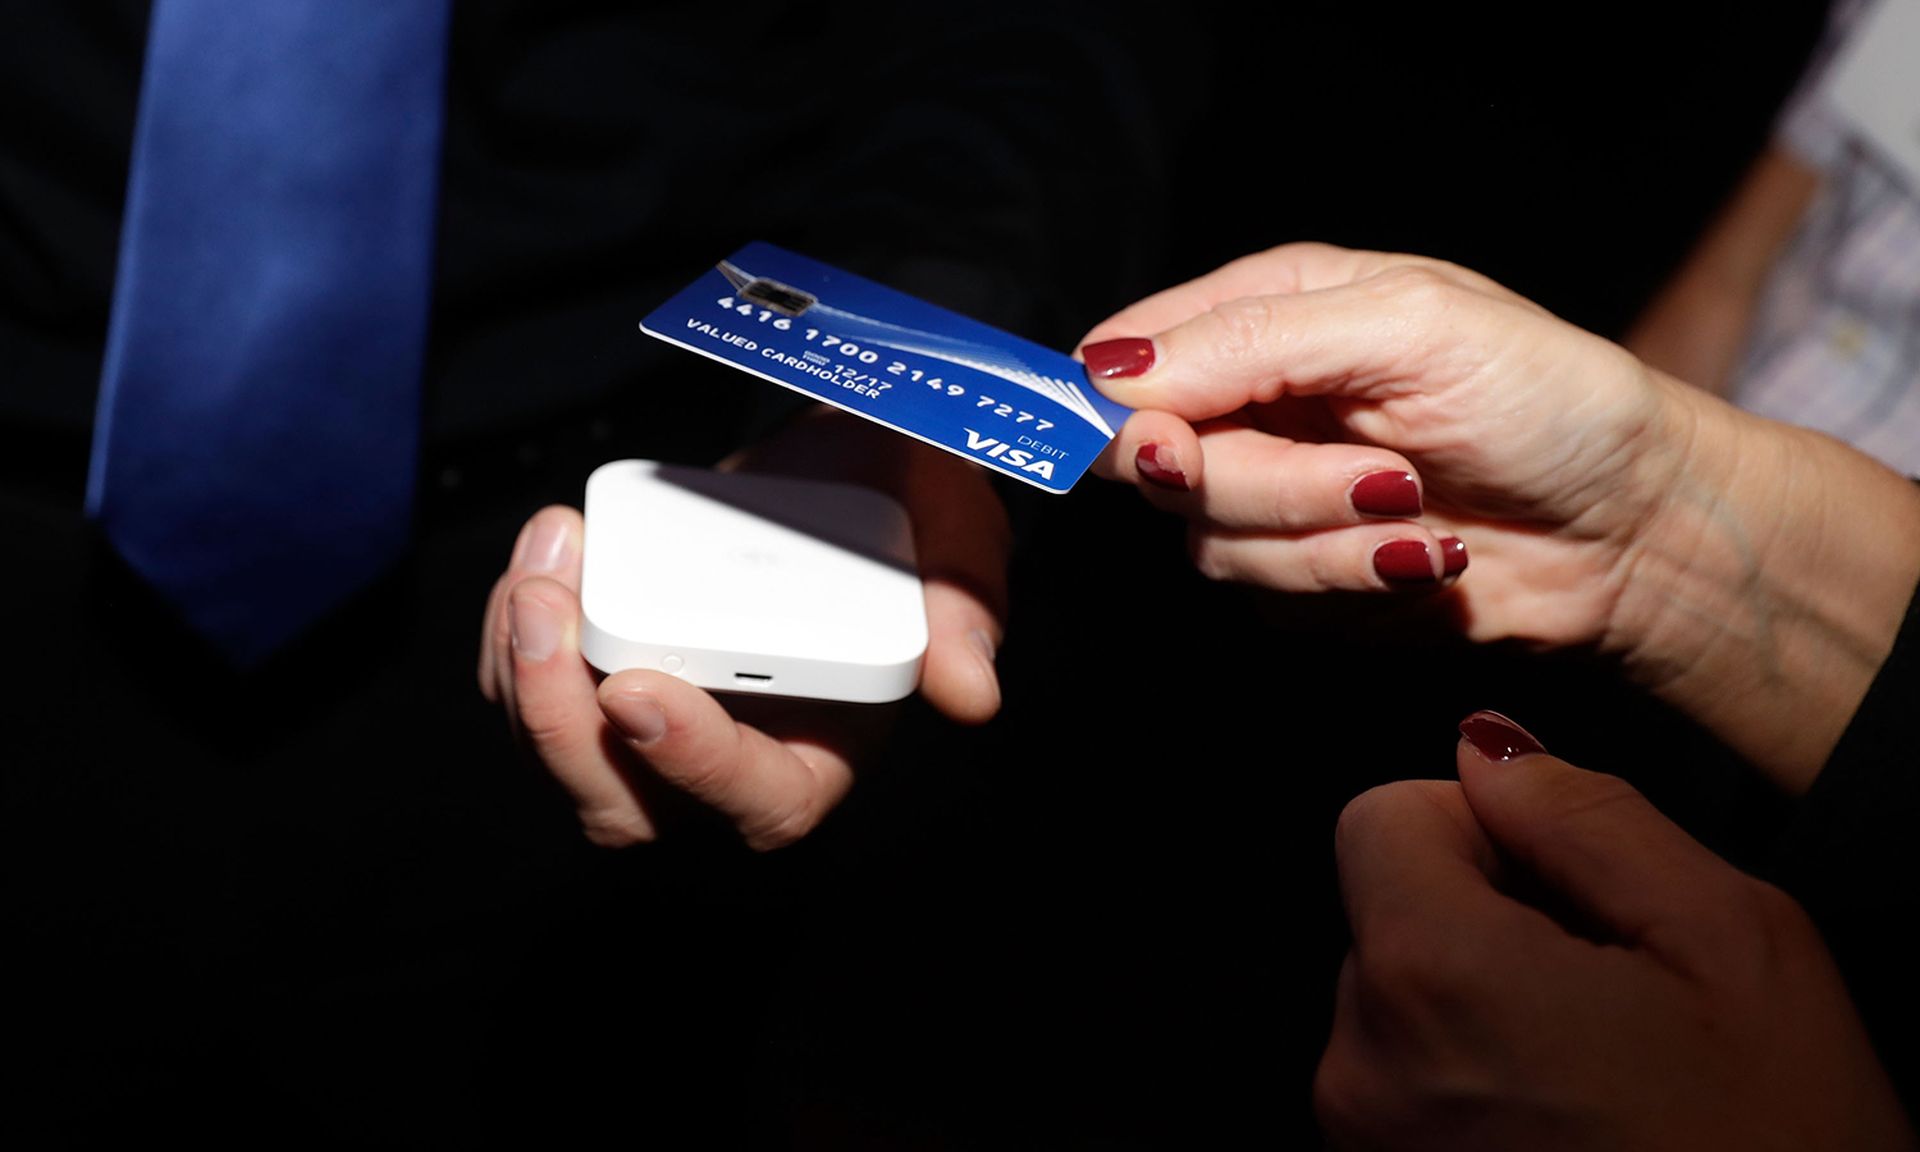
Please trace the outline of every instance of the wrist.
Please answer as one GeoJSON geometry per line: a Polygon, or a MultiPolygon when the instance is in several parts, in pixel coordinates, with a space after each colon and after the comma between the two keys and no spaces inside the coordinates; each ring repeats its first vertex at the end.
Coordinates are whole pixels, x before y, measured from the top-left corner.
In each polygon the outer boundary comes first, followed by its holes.
{"type": "Polygon", "coordinates": [[[1654,456],[1667,458],[1665,490],[1623,553],[1620,588],[1602,646],[1620,656],[1630,676],[1713,731],[1787,792],[1798,794],[1811,784],[1891,648],[1920,572],[1920,493],[1908,480],[1830,437],[1753,416],[1656,373],[1666,397],[1668,434],[1654,456]]]}

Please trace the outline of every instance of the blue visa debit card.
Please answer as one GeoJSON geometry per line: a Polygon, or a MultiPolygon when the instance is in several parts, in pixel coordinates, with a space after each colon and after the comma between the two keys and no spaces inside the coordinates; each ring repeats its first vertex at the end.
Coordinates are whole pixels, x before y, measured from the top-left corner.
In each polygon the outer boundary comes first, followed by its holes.
{"type": "Polygon", "coordinates": [[[1046,490],[1060,494],[1071,488],[1131,412],[1092,389],[1079,362],[1058,352],[796,253],[757,241],[742,248],[644,318],[640,328],[657,338],[729,364],[1046,490]]]}

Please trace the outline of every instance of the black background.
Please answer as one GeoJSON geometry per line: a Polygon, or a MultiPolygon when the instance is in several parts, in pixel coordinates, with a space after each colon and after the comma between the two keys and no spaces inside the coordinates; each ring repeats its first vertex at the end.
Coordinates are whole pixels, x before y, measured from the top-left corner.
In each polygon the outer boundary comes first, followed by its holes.
{"type": "MultiPolygon", "coordinates": [[[[1343,945],[1329,849],[1339,806],[1371,782],[1450,773],[1455,721],[1479,706],[1510,712],[1571,760],[1632,775],[1710,841],[1737,856],[1769,828],[1766,798],[1726,790],[1732,768],[1702,739],[1589,664],[1467,649],[1423,628],[1364,627],[1340,607],[1282,607],[1287,627],[1259,630],[1247,598],[1186,571],[1177,527],[1104,485],[1020,510],[1029,538],[1015,569],[1016,610],[1002,658],[1007,710],[993,726],[957,734],[913,704],[903,708],[894,753],[875,763],[842,811],[805,844],[762,859],[697,826],[659,847],[611,855],[588,848],[537,769],[507,754],[504,727],[471,686],[479,607],[522,518],[549,499],[570,499],[597,460],[669,441],[623,441],[619,425],[520,464],[485,503],[442,512],[403,579],[296,655],[303,672],[239,682],[200,665],[98,557],[69,500],[85,434],[26,422],[12,429],[6,520],[24,545],[4,566],[13,645],[4,871],[23,966],[12,979],[15,1123],[253,1133],[615,1134],[631,1141],[721,1147],[1171,1147],[1313,1142],[1308,1090],[1343,945]]],[[[1143,146],[1065,159],[1051,178],[1093,188],[1164,182],[1165,200],[1148,216],[1090,211],[1057,248],[1128,252],[1125,276],[1084,278],[1027,334],[1065,347],[1110,309],[1248,251],[1297,238],[1430,253],[1477,267],[1580,324],[1617,335],[1757,150],[1821,23],[1819,5],[1368,6],[1296,2],[1250,9],[1194,3],[1128,25],[1122,40],[1151,95],[1143,146]]],[[[499,347],[556,379],[599,370],[577,344],[530,335],[499,347]]],[[[75,296],[104,302],[98,228],[72,225],[75,296]]],[[[105,311],[58,318],[84,374],[105,311]]],[[[71,75],[75,101],[130,99],[101,76],[71,75]]],[[[600,304],[620,317],[646,289],[616,285],[600,304]]],[[[23,351],[0,371],[49,373],[23,351]]],[[[728,446],[674,438],[688,458],[728,446]]]]}

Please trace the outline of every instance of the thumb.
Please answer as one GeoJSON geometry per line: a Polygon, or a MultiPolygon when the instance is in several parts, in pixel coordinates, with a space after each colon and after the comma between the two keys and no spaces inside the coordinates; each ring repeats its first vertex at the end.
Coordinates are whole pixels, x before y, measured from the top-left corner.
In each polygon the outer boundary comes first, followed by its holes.
{"type": "Polygon", "coordinates": [[[1618,777],[1583,770],[1547,754],[1537,740],[1505,716],[1483,710],[1463,720],[1456,759],[1463,792],[1475,818],[1498,849],[1593,921],[1628,943],[1642,943],[1665,927],[1716,918],[1747,879],[1661,814],[1639,792],[1618,777]]]}
{"type": "Polygon", "coordinates": [[[983,724],[996,714],[1002,702],[994,658],[1004,632],[1012,535],[1006,510],[982,470],[943,453],[916,471],[901,496],[909,509],[924,588],[929,641],[921,673],[920,692],[933,707],[949,719],[965,724],[983,724]]]}

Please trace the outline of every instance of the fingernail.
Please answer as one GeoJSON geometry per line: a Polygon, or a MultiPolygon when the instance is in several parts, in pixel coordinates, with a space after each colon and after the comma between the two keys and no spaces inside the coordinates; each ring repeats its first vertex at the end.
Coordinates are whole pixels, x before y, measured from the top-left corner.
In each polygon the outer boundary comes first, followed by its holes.
{"type": "Polygon", "coordinates": [[[967,639],[969,644],[981,657],[990,669],[994,666],[996,657],[996,646],[991,636],[983,629],[974,629],[968,633],[967,639]]]}
{"type": "Polygon", "coordinates": [[[1151,340],[1142,338],[1118,338],[1087,345],[1081,350],[1088,377],[1104,379],[1137,376],[1151,369],[1155,362],[1155,349],[1151,340]]]}
{"type": "Polygon", "coordinates": [[[1404,471],[1378,471],[1359,477],[1350,490],[1350,501],[1355,510],[1364,515],[1398,518],[1408,518],[1420,515],[1422,504],[1418,484],[1411,473],[1404,471]]]}
{"type": "Polygon", "coordinates": [[[1424,542],[1415,540],[1395,540],[1378,545],[1373,554],[1373,565],[1377,574],[1385,581],[1400,584],[1436,582],[1428,547],[1424,542]]]}
{"type": "Polygon", "coordinates": [[[1470,563],[1466,544],[1461,538],[1452,536],[1440,538],[1439,544],[1442,552],[1443,570],[1443,577],[1454,577],[1465,571],[1470,563]]]}
{"type": "Polygon", "coordinates": [[[1142,477],[1159,487],[1182,492],[1189,491],[1191,487],[1170,448],[1150,442],[1141,445],[1136,455],[1136,466],[1142,477]]]}
{"type": "Polygon", "coordinates": [[[531,572],[549,572],[558,570],[562,565],[568,545],[568,535],[565,522],[557,517],[544,517],[534,521],[525,532],[511,562],[514,567],[531,572]]]}
{"type": "Polygon", "coordinates": [[[649,695],[615,695],[608,698],[605,710],[626,739],[637,745],[646,745],[657,741],[666,735],[668,726],[666,715],[658,701],[649,695]]]}
{"type": "Polygon", "coordinates": [[[549,658],[558,647],[561,628],[557,616],[547,605],[535,597],[530,595],[511,597],[508,606],[511,642],[515,652],[528,661],[541,662],[549,658]]]}
{"type": "Polygon", "coordinates": [[[1546,750],[1535,738],[1513,721],[1497,712],[1482,710],[1471,715],[1460,723],[1459,731],[1484,759],[1496,762],[1506,762],[1518,756],[1542,753],[1546,750]]]}

